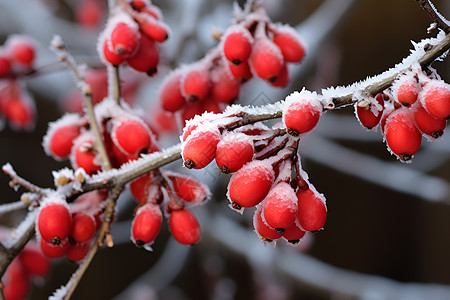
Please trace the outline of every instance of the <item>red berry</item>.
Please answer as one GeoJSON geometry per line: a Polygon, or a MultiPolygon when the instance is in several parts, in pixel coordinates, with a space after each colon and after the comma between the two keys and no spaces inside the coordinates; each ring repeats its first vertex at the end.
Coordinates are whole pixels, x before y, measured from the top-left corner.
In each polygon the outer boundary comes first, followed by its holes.
{"type": "Polygon", "coordinates": [[[61,159],[65,158],[69,156],[73,145],[73,141],[80,135],[80,120],[78,115],[66,115],[66,116],[51,124],[43,142],[44,147],[46,150],[47,154],[51,155],[57,159],[61,159]]]}
{"type": "Polygon", "coordinates": [[[373,103],[367,104],[369,105],[362,107],[358,102],[356,105],[357,116],[362,125],[367,128],[370,129],[376,126],[380,121],[383,113],[384,107],[384,103],[383,94],[379,93],[376,97],[377,104],[373,103]]]}
{"type": "Polygon", "coordinates": [[[9,51],[10,55],[12,61],[31,67],[32,63],[34,62],[35,56],[35,46],[31,40],[31,39],[25,36],[12,36],[6,41],[6,46],[9,51]]]}
{"type": "Polygon", "coordinates": [[[77,243],[73,245],[69,244],[69,248],[65,255],[68,260],[75,262],[79,262],[84,259],[88,252],[90,248],[90,242],[85,242],[83,243],[77,243]]]}
{"type": "Polygon", "coordinates": [[[61,257],[66,254],[70,246],[70,245],[67,239],[62,241],[61,240],[61,244],[55,245],[51,243],[47,243],[45,240],[41,239],[40,244],[41,249],[44,255],[45,255],[50,258],[56,258],[61,257]]]}
{"type": "Polygon", "coordinates": [[[93,217],[83,212],[79,212],[74,215],[72,219],[72,228],[70,236],[77,242],[80,243],[85,242],[89,240],[94,237],[96,230],[96,225],[95,221],[93,217]]]}
{"type": "Polygon", "coordinates": [[[289,82],[290,78],[289,70],[286,63],[283,66],[283,68],[280,74],[275,81],[271,82],[270,83],[271,86],[278,87],[286,87],[289,82]]]}
{"type": "Polygon", "coordinates": [[[240,85],[239,81],[234,78],[234,77],[221,67],[215,69],[212,73],[212,80],[213,82],[211,90],[211,97],[216,101],[224,103],[229,104],[233,102],[238,99],[240,89],[240,85]]]}
{"type": "Polygon", "coordinates": [[[0,78],[9,75],[11,72],[11,65],[10,60],[5,53],[1,52],[0,53],[0,78]]]}
{"type": "Polygon", "coordinates": [[[421,103],[424,108],[433,116],[440,119],[444,119],[450,116],[450,85],[441,80],[432,80],[424,86],[421,95],[421,103]]]}
{"type": "Polygon", "coordinates": [[[54,203],[51,202],[41,207],[38,218],[37,223],[38,230],[43,240],[49,243],[55,244],[59,244],[63,240],[67,238],[71,231],[72,223],[71,216],[67,208],[64,204],[54,203]]]}
{"type": "Polygon", "coordinates": [[[438,119],[429,114],[419,103],[413,108],[414,118],[419,129],[425,134],[435,138],[442,136],[442,135],[447,123],[446,119],[438,119]]]}
{"type": "Polygon", "coordinates": [[[136,52],[131,56],[127,58],[127,62],[129,66],[138,71],[147,73],[150,76],[154,75],[157,71],[157,66],[159,62],[159,50],[155,43],[151,39],[144,35],[145,34],[140,33],[140,43],[138,48],[136,52]]]}
{"type": "Polygon", "coordinates": [[[133,54],[138,48],[139,44],[139,33],[137,28],[132,27],[128,24],[123,22],[118,22],[115,26],[111,33],[110,39],[111,43],[113,49],[116,54],[120,54],[126,57],[133,54]]]}
{"type": "Polygon", "coordinates": [[[273,187],[263,201],[263,212],[264,218],[267,224],[278,232],[282,233],[293,225],[297,216],[297,198],[294,189],[288,183],[280,182],[273,187]]]}
{"type": "Polygon", "coordinates": [[[215,157],[217,165],[223,173],[233,173],[240,169],[244,164],[252,160],[254,153],[254,149],[252,141],[246,135],[242,134],[230,134],[223,139],[217,144],[217,148],[215,157]]]}
{"type": "Polygon", "coordinates": [[[215,158],[217,144],[219,143],[219,134],[218,130],[196,130],[196,132],[190,135],[188,139],[184,143],[182,150],[182,155],[184,162],[185,166],[190,169],[200,169],[205,167],[215,158]]]}
{"type": "Polygon", "coordinates": [[[28,274],[35,276],[45,276],[48,272],[50,268],[50,263],[47,257],[43,255],[43,253],[36,248],[32,247],[25,247],[20,253],[18,257],[22,265],[28,274]]]}
{"type": "Polygon", "coordinates": [[[25,129],[33,127],[35,116],[35,109],[29,100],[17,98],[6,98],[2,104],[2,110],[4,114],[8,119],[13,127],[13,128],[18,129],[25,129]]]}
{"type": "Polygon", "coordinates": [[[282,234],[278,232],[273,228],[268,225],[263,219],[262,211],[261,207],[258,207],[255,211],[253,218],[253,225],[257,234],[261,237],[263,241],[270,242],[279,239],[282,235],[282,234]]]}
{"type": "Polygon", "coordinates": [[[139,208],[137,211],[131,226],[131,233],[132,239],[137,246],[142,246],[153,243],[159,232],[162,224],[162,213],[159,205],[151,203],[147,203],[139,208]]]}
{"type": "Polygon", "coordinates": [[[29,290],[30,281],[24,269],[18,260],[14,260],[9,266],[5,273],[4,277],[2,282],[4,286],[2,290],[3,296],[5,300],[21,300],[25,298],[29,290]]]}
{"type": "Polygon", "coordinates": [[[182,92],[185,98],[186,99],[191,102],[200,101],[206,99],[210,91],[211,85],[210,76],[209,72],[207,68],[193,68],[187,72],[184,76],[182,80],[182,92]]]}
{"type": "Polygon", "coordinates": [[[201,231],[200,226],[196,217],[190,210],[186,208],[182,208],[181,210],[174,210],[170,213],[168,222],[170,231],[177,242],[184,245],[193,245],[197,243],[200,239],[201,235],[201,231]]]}
{"type": "Polygon", "coordinates": [[[305,234],[306,232],[300,228],[297,224],[294,223],[292,226],[285,230],[285,231],[283,234],[283,238],[284,238],[290,243],[294,244],[298,242],[305,234]]]}
{"type": "Polygon", "coordinates": [[[201,115],[204,111],[201,103],[197,101],[198,102],[187,102],[186,104],[181,111],[181,117],[184,122],[183,124],[185,124],[185,121],[189,120],[193,118],[197,115],[201,115]]]}
{"type": "Polygon", "coordinates": [[[412,114],[408,108],[404,107],[393,111],[387,119],[384,131],[387,144],[392,152],[398,156],[403,161],[407,161],[411,159],[413,155],[417,153],[421,144],[421,134],[416,125],[412,114]]]}
{"type": "Polygon", "coordinates": [[[180,199],[187,202],[194,204],[198,204],[203,203],[209,198],[210,192],[208,188],[203,184],[192,177],[179,175],[180,174],[172,174],[168,176],[172,182],[172,186],[173,190],[180,199]]]}
{"type": "Polygon", "coordinates": [[[393,88],[395,94],[399,103],[405,106],[409,106],[417,101],[418,96],[419,92],[419,86],[416,79],[411,76],[404,76],[404,78],[401,78],[394,83],[393,88]]]}
{"type": "Polygon", "coordinates": [[[168,30],[166,26],[164,24],[153,17],[149,16],[145,17],[145,19],[142,15],[143,18],[139,19],[139,26],[141,30],[146,36],[155,41],[160,43],[165,41],[168,37],[168,30]]]}
{"type": "Polygon", "coordinates": [[[115,120],[113,124],[112,134],[112,138],[114,142],[125,154],[138,155],[141,153],[146,153],[151,145],[151,134],[149,128],[141,121],[137,119],[127,119],[123,119],[115,120]]]}
{"type": "Polygon", "coordinates": [[[160,91],[159,92],[159,98],[161,105],[164,109],[168,111],[173,112],[177,111],[183,107],[186,103],[181,91],[181,82],[182,74],[179,72],[173,72],[167,76],[165,80],[162,82],[160,91]]]}
{"type": "Polygon", "coordinates": [[[98,25],[102,19],[103,15],[103,11],[102,2],[97,0],[82,0],[79,4],[76,9],[76,18],[77,22],[84,26],[89,27],[94,27],[98,25]]]}
{"type": "Polygon", "coordinates": [[[298,210],[297,221],[301,228],[305,231],[316,231],[322,229],[325,224],[327,215],[327,209],[325,204],[325,200],[323,196],[310,188],[309,189],[303,190],[299,189],[296,194],[298,199],[298,210]]]}
{"type": "Polygon", "coordinates": [[[288,27],[283,27],[273,36],[273,41],[280,49],[284,59],[287,62],[300,62],[305,54],[305,50],[303,46],[299,40],[296,33],[292,28],[288,27]]]}
{"type": "Polygon", "coordinates": [[[283,120],[286,126],[290,131],[291,134],[296,135],[305,133],[310,131],[316,126],[318,122],[323,108],[321,102],[313,96],[315,94],[305,91],[300,92],[295,92],[289,95],[286,99],[286,105],[283,114],[283,120]]]}
{"type": "Polygon", "coordinates": [[[253,77],[253,73],[252,72],[249,64],[247,60],[237,65],[228,62],[228,66],[229,70],[236,80],[237,80],[241,83],[244,83],[249,80],[253,77]]]}
{"type": "Polygon", "coordinates": [[[260,161],[252,161],[247,163],[232,176],[228,185],[228,196],[231,202],[231,204],[235,209],[239,209],[243,207],[253,207],[260,203],[267,195],[270,190],[275,177],[275,175],[271,165],[260,161]]]}
{"type": "Polygon", "coordinates": [[[103,43],[102,50],[103,57],[101,54],[100,56],[104,58],[105,61],[113,65],[119,65],[124,61],[124,57],[120,54],[117,54],[110,48],[109,43],[110,43],[106,38],[103,43]]]}
{"type": "Polygon", "coordinates": [[[152,181],[152,177],[150,173],[146,173],[133,181],[129,184],[131,194],[135,197],[134,198],[140,202],[144,202],[144,204],[147,200],[148,194],[148,188],[152,181]]]}
{"type": "Polygon", "coordinates": [[[74,141],[74,145],[72,149],[71,158],[72,166],[75,168],[83,168],[87,174],[91,175],[101,170],[101,166],[98,162],[97,156],[97,152],[93,150],[94,146],[94,143],[92,139],[86,139],[87,135],[81,135],[74,141]]]}
{"type": "Polygon", "coordinates": [[[257,76],[261,78],[270,82],[275,82],[278,78],[282,72],[284,64],[283,56],[279,48],[271,41],[265,36],[264,37],[258,38],[255,41],[252,53],[250,59],[250,63],[253,69],[257,76]]]}
{"type": "Polygon", "coordinates": [[[238,65],[245,61],[247,61],[251,54],[252,50],[252,38],[250,34],[246,28],[242,26],[238,25],[233,28],[229,30],[231,31],[224,37],[223,49],[225,57],[233,64],[238,65]]]}

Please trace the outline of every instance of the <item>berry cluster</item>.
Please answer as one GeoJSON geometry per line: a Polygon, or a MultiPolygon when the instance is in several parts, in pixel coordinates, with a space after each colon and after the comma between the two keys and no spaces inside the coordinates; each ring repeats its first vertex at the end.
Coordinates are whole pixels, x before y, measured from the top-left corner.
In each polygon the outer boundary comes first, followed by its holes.
{"type": "Polygon", "coordinates": [[[234,102],[238,98],[241,86],[255,75],[276,87],[283,87],[287,85],[289,78],[288,63],[300,62],[305,54],[305,50],[296,33],[290,26],[272,23],[261,7],[256,7],[252,13],[244,14],[236,13],[236,23],[225,31],[218,46],[210,51],[202,60],[173,71],[162,84],[159,94],[159,98],[162,108],[170,112],[181,111],[181,116],[184,121],[191,119],[195,115],[205,111],[219,113],[228,105],[234,102]]]}
{"type": "Polygon", "coordinates": [[[355,105],[356,114],[362,125],[370,129],[380,124],[388,149],[404,162],[410,161],[413,156],[417,153],[421,145],[422,135],[432,142],[442,136],[447,123],[447,119],[450,115],[450,85],[441,80],[437,74],[433,72],[428,76],[420,70],[416,72],[411,71],[398,77],[392,87],[373,97],[358,101],[355,105]]]}
{"type": "Polygon", "coordinates": [[[116,65],[126,64],[136,71],[147,73],[150,77],[157,72],[157,68],[159,61],[159,49],[157,44],[165,41],[168,37],[168,27],[160,20],[162,16],[159,10],[148,1],[142,0],[133,0],[130,2],[122,1],[120,6],[109,19],[104,30],[99,36],[98,49],[99,55],[105,63],[116,65]]]}
{"type": "Polygon", "coordinates": [[[31,39],[25,36],[19,35],[10,35],[3,46],[0,49],[0,111],[14,129],[25,129],[29,130],[33,128],[35,117],[35,108],[34,101],[31,96],[27,93],[22,84],[18,78],[33,71],[36,53],[35,46],[31,39]]]}
{"type": "Polygon", "coordinates": [[[34,241],[30,241],[12,262],[6,271],[2,279],[3,286],[2,291],[5,300],[20,300],[25,298],[29,290],[31,280],[35,278],[44,277],[48,272],[50,268],[50,263],[47,257],[44,256],[34,241]]]}
{"type": "Polygon", "coordinates": [[[201,234],[200,226],[194,214],[187,207],[203,204],[210,198],[210,193],[207,187],[193,178],[176,173],[160,169],[146,174],[137,179],[130,184],[130,190],[134,197],[139,201],[139,205],[135,212],[135,216],[132,223],[131,234],[132,241],[138,246],[142,246],[147,249],[152,245],[160,230],[163,219],[163,211],[168,221],[168,225],[174,239],[181,244],[186,245],[194,245],[200,240],[201,234]]]}
{"type": "Polygon", "coordinates": [[[292,243],[297,243],[307,231],[316,231],[322,229],[325,223],[327,212],[324,196],[318,192],[308,180],[308,176],[301,168],[297,151],[300,135],[309,132],[316,126],[323,108],[315,93],[304,91],[291,94],[284,103],[284,123],[275,125],[271,128],[259,123],[247,125],[248,113],[231,109],[220,115],[207,113],[188,121],[181,137],[182,143],[182,155],[185,167],[199,169],[206,167],[215,159],[217,165],[223,173],[234,173],[230,178],[227,195],[233,209],[241,212],[245,208],[257,207],[254,217],[254,227],[259,236],[265,241],[272,241],[282,237],[292,243]]]}

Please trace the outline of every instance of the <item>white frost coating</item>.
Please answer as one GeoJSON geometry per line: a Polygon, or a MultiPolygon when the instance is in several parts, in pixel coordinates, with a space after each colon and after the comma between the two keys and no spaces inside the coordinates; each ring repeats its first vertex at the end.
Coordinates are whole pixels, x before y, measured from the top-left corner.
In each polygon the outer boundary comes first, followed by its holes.
{"type": "Polygon", "coordinates": [[[39,209],[35,209],[31,211],[30,211],[25,218],[12,232],[10,237],[5,241],[4,240],[4,245],[7,249],[8,248],[12,247],[25,233],[30,227],[32,227],[37,217],[39,209]]]}
{"type": "Polygon", "coordinates": [[[59,119],[55,121],[48,124],[49,126],[45,135],[42,142],[42,146],[46,154],[53,157],[57,160],[62,160],[62,158],[53,155],[50,149],[50,141],[56,131],[61,128],[66,126],[70,126],[74,125],[75,126],[80,127],[84,126],[87,122],[87,120],[76,113],[66,113],[59,119]]]}
{"type": "Polygon", "coordinates": [[[279,210],[289,211],[291,213],[296,213],[298,208],[298,202],[296,194],[294,190],[288,183],[284,182],[280,182],[277,184],[275,184],[265,199],[263,207],[265,207],[270,204],[271,207],[275,207],[279,210]],[[275,201],[271,201],[272,198],[275,201]]]}
{"type": "Polygon", "coordinates": [[[276,247],[277,239],[270,241],[264,240],[267,239],[260,235],[260,234],[257,229],[257,222],[258,214],[259,214],[263,223],[268,227],[274,229],[268,225],[264,217],[263,210],[263,203],[261,203],[257,205],[255,211],[254,209],[254,214],[252,220],[254,230],[253,230],[258,237],[260,241],[262,241],[265,246],[270,245],[274,248],[276,247]]]}
{"type": "MultiPolygon", "coordinates": [[[[418,76],[416,72],[408,70],[408,71],[401,75],[398,79],[394,81],[391,87],[392,92],[393,96],[396,101],[399,101],[398,96],[399,91],[400,87],[407,88],[415,90],[419,93],[419,84],[417,83],[416,76],[418,76]]],[[[420,73],[422,73],[421,70],[420,73]]]]}
{"type": "Polygon", "coordinates": [[[253,45],[254,39],[246,27],[245,27],[241,24],[235,24],[229,27],[228,27],[224,34],[221,37],[221,43],[219,47],[223,52],[223,45],[227,37],[231,34],[240,33],[244,37],[253,45]]]}
{"type": "Polygon", "coordinates": [[[420,102],[427,112],[434,116],[435,115],[428,110],[427,106],[430,105],[428,101],[432,102],[433,101],[433,97],[428,97],[428,93],[433,92],[431,93],[436,94],[438,90],[439,91],[444,92],[438,95],[443,99],[445,98],[448,99],[450,98],[450,84],[447,83],[443,80],[437,79],[433,79],[428,82],[427,82],[419,94],[419,98],[420,102]]]}
{"type": "Polygon", "coordinates": [[[50,42],[50,49],[53,50],[60,56],[62,54],[57,50],[59,50],[65,47],[65,44],[62,38],[59,34],[55,34],[52,38],[50,42]]]}
{"type": "MultiPolygon", "coordinates": [[[[414,68],[420,58],[424,56],[425,52],[424,47],[427,44],[435,46],[445,38],[445,33],[441,30],[435,38],[422,39],[419,43],[412,42],[414,48],[409,56],[405,58],[399,63],[392,68],[382,73],[372,77],[369,77],[359,82],[356,82],[348,86],[344,86],[330,87],[322,90],[321,92],[324,97],[324,105],[326,108],[328,103],[332,103],[332,99],[349,95],[359,90],[364,90],[368,87],[395,75],[398,73],[402,73],[408,69],[414,68]]],[[[447,55],[448,51],[438,59],[436,60],[440,60],[447,55]]]]}

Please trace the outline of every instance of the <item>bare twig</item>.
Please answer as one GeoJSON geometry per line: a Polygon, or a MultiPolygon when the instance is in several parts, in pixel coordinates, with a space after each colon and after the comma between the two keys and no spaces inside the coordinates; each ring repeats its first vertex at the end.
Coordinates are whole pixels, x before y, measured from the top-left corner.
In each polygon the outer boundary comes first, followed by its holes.
{"type": "Polygon", "coordinates": [[[48,194],[49,190],[41,188],[33,184],[25,179],[21,177],[16,173],[11,165],[12,164],[6,163],[2,168],[3,172],[12,178],[10,183],[11,187],[20,186],[24,187],[24,188],[33,193],[37,194],[42,197],[48,194]]]}
{"type": "Polygon", "coordinates": [[[435,8],[433,4],[430,0],[416,0],[419,4],[427,13],[431,18],[436,25],[435,26],[431,26],[429,30],[427,31],[431,32],[435,27],[437,27],[443,30],[446,34],[450,33],[450,22],[443,17],[435,8]]]}

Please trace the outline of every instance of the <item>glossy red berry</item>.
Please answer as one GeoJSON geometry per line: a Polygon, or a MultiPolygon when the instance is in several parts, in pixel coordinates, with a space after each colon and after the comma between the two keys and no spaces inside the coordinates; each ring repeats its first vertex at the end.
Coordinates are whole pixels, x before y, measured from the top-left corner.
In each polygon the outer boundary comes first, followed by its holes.
{"type": "Polygon", "coordinates": [[[294,190],[289,183],[280,182],[272,188],[264,200],[262,205],[264,218],[267,224],[278,232],[282,233],[293,225],[297,217],[297,197],[294,190]]]}
{"type": "Polygon", "coordinates": [[[394,95],[399,103],[405,106],[409,106],[417,101],[419,92],[419,86],[416,79],[412,76],[404,76],[395,82],[393,86],[394,95]]]}
{"type": "Polygon", "coordinates": [[[164,24],[153,17],[149,16],[145,17],[142,17],[139,21],[139,25],[140,29],[146,36],[155,41],[160,43],[165,41],[168,37],[168,29],[164,24]]]}
{"type": "Polygon", "coordinates": [[[240,82],[236,79],[223,68],[220,67],[213,70],[212,75],[212,79],[211,98],[218,102],[229,104],[233,103],[238,98],[240,90],[240,82]]]}
{"type": "Polygon", "coordinates": [[[144,202],[144,204],[147,200],[148,194],[148,188],[152,181],[152,177],[150,173],[146,173],[138,178],[131,182],[129,186],[130,187],[130,191],[134,198],[140,202],[144,202]]]}
{"type": "Polygon", "coordinates": [[[442,119],[446,118],[450,116],[450,85],[441,80],[434,79],[425,85],[420,95],[421,101],[422,106],[433,116],[437,118],[442,119]]]}
{"type": "Polygon", "coordinates": [[[233,173],[237,171],[246,163],[252,160],[254,153],[254,149],[252,141],[246,135],[242,134],[230,134],[224,138],[217,144],[217,148],[215,157],[217,165],[223,173],[233,173]]]}
{"type": "Polygon", "coordinates": [[[164,109],[168,111],[173,112],[177,111],[183,107],[186,103],[181,91],[181,85],[182,73],[178,72],[171,72],[161,84],[161,88],[159,92],[159,98],[161,105],[164,109]]]}
{"type": "Polygon", "coordinates": [[[29,67],[33,64],[35,58],[36,52],[35,46],[30,38],[23,36],[11,36],[6,42],[6,46],[9,51],[12,62],[13,61],[29,67]]]}
{"type": "Polygon", "coordinates": [[[283,120],[291,135],[297,135],[309,132],[317,125],[323,108],[321,102],[316,98],[315,98],[313,93],[303,91],[302,93],[294,92],[286,98],[286,105],[283,114],[283,120]]]}
{"type": "Polygon", "coordinates": [[[228,63],[228,68],[230,72],[234,77],[237,80],[241,83],[245,83],[253,77],[253,73],[252,72],[249,64],[247,60],[237,65],[230,63],[228,63]]]}
{"type": "Polygon", "coordinates": [[[381,119],[383,113],[384,107],[384,100],[383,96],[380,92],[375,98],[376,102],[370,103],[364,107],[359,103],[356,104],[356,111],[358,119],[364,127],[370,129],[378,125],[381,119]]]}
{"type": "Polygon", "coordinates": [[[174,210],[170,213],[168,222],[169,224],[169,228],[175,240],[179,243],[185,245],[193,245],[197,243],[200,239],[201,235],[201,231],[200,226],[197,219],[193,213],[187,208],[184,208],[180,210],[174,210]]]}
{"type": "Polygon", "coordinates": [[[69,156],[73,146],[73,142],[80,134],[80,120],[78,115],[66,115],[66,116],[55,122],[51,124],[43,142],[44,148],[46,150],[47,154],[51,155],[57,159],[63,159],[69,156]]]}
{"type": "Polygon", "coordinates": [[[139,33],[137,29],[124,22],[120,22],[115,24],[114,28],[111,33],[110,40],[114,53],[119,54],[125,57],[132,55],[138,49],[139,43],[139,33]]]}
{"type": "Polygon", "coordinates": [[[322,229],[325,224],[327,215],[327,209],[325,204],[325,200],[323,196],[310,188],[306,190],[299,189],[296,194],[298,199],[298,211],[297,220],[300,227],[305,231],[316,231],[322,229]]]}
{"type": "Polygon", "coordinates": [[[72,149],[71,156],[71,161],[74,168],[83,168],[87,174],[91,175],[101,170],[101,166],[99,163],[97,156],[97,152],[93,150],[94,148],[94,144],[93,140],[89,139],[84,139],[86,138],[82,135],[74,141],[74,145],[72,149]]]}
{"type": "Polygon", "coordinates": [[[60,244],[56,245],[49,243],[42,239],[41,238],[40,245],[41,249],[44,255],[50,258],[56,258],[64,256],[67,252],[70,246],[68,240],[62,240],[60,244]]]}
{"type": "Polygon", "coordinates": [[[289,82],[290,78],[289,70],[286,63],[283,66],[283,68],[280,74],[275,81],[271,82],[269,82],[271,86],[278,87],[286,87],[289,82]]]}
{"type": "Polygon", "coordinates": [[[8,119],[13,128],[18,129],[27,129],[32,128],[34,123],[35,117],[35,109],[31,102],[31,99],[12,98],[8,98],[3,101],[2,106],[2,112],[8,119]]]}
{"type": "Polygon", "coordinates": [[[251,54],[252,50],[252,38],[250,34],[247,29],[242,26],[238,25],[230,29],[229,33],[226,34],[224,38],[223,49],[224,54],[227,59],[233,64],[238,65],[245,61],[247,61],[251,54]]]}
{"type": "Polygon", "coordinates": [[[80,243],[85,242],[93,238],[96,232],[96,226],[95,219],[91,216],[83,212],[75,213],[72,219],[72,229],[70,235],[76,242],[80,243]]]}
{"type": "Polygon", "coordinates": [[[67,208],[64,204],[54,203],[51,202],[41,207],[38,217],[37,224],[38,229],[39,233],[44,241],[57,245],[67,238],[71,231],[72,225],[72,221],[71,216],[67,208]]]}
{"type": "Polygon", "coordinates": [[[278,232],[273,228],[268,225],[263,218],[262,211],[261,207],[258,207],[255,211],[253,218],[253,225],[257,234],[260,236],[263,241],[270,242],[279,239],[282,235],[282,234],[278,232]]]}
{"type": "Polygon", "coordinates": [[[138,119],[125,118],[121,119],[115,120],[113,124],[112,135],[113,142],[126,154],[134,155],[138,155],[141,153],[147,153],[147,152],[151,145],[151,134],[149,128],[142,121],[138,119]]]}
{"type": "Polygon", "coordinates": [[[265,36],[256,39],[254,45],[252,53],[249,60],[253,70],[257,76],[261,78],[270,82],[275,82],[283,71],[284,61],[283,56],[279,48],[270,40],[265,36]]]}
{"type": "Polygon", "coordinates": [[[239,210],[243,207],[252,207],[257,205],[266,197],[270,190],[275,176],[271,165],[260,161],[251,161],[238,170],[231,178],[228,185],[228,196],[231,203],[232,207],[239,210]]]}
{"type": "Polygon", "coordinates": [[[421,134],[415,124],[414,117],[408,108],[404,107],[392,112],[386,120],[386,124],[384,128],[384,132],[387,144],[392,152],[398,156],[403,161],[409,161],[418,151],[421,144],[421,134]]]}
{"type": "Polygon", "coordinates": [[[105,39],[103,43],[102,50],[102,52],[103,56],[99,55],[104,58],[105,61],[113,65],[119,65],[124,61],[124,57],[120,54],[116,54],[113,49],[112,46],[110,48],[110,43],[109,41],[105,39]]]}
{"type": "Polygon", "coordinates": [[[89,251],[91,242],[82,242],[84,243],[69,244],[68,250],[65,255],[68,260],[75,262],[79,262],[83,260],[86,256],[89,251]]]}
{"type": "Polygon", "coordinates": [[[189,136],[185,142],[182,149],[182,155],[184,162],[185,166],[190,169],[200,169],[205,167],[215,158],[217,144],[219,143],[219,131],[214,129],[210,130],[200,130],[198,129],[189,136]]]}
{"type": "Polygon", "coordinates": [[[429,114],[419,103],[413,108],[414,118],[419,129],[425,134],[434,138],[441,137],[444,132],[447,123],[446,119],[438,119],[429,114]]]}
{"type": "Polygon", "coordinates": [[[159,62],[159,50],[155,43],[149,38],[145,34],[140,34],[140,43],[137,50],[134,54],[127,58],[127,62],[129,66],[138,71],[148,73],[146,74],[150,76],[154,75],[157,71],[157,66],[159,62]]]}
{"type": "Polygon", "coordinates": [[[132,239],[137,246],[142,246],[153,243],[159,232],[162,224],[162,213],[160,208],[158,204],[148,203],[139,208],[137,211],[131,226],[131,235],[132,239]]]}
{"type": "Polygon", "coordinates": [[[210,76],[209,72],[207,68],[197,67],[199,68],[194,68],[186,72],[182,80],[182,90],[181,88],[182,93],[187,100],[191,102],[200,101],[206,99],[210,91],[211,85],[210,76]]]}
{"type": "Polygon", "coordinates": [[[194,204],[199,204],[203,203],[208,200],[210,196],[210,192],[208,188],[202,183],[198,181],[194,178],[189,176],[183,176],[179,174],[172,174],[168,176],[171,181],[173,190],[180,199],[189,203],[194,204]]]}
{"type": "Polygon", "coordinates": [[[282,236],[283,236],[283,238],[287,240],[289,243],[294,244],[298,243],[301,238],[306,234],[306,231],[302,230],[295,222],[292,226],[285,230],[285,231],[282,236]]]}
{"type": "Polygon", "coordinates": [[[10,74],[12,69],[11,68],[11,64],[10,60],[5,53],[1,52],[0,53],[0,78],[3,77],[4,77],[10,74]]]}
{"type": "Polygon", "coordinates": [[[10,265],[6,271],[4,276],[2,279],[3,287],[2,292],[5,300],[20,300],[25,299],[28,292],[29,288],[30,281],[25,270],[18,260],[14,260],[10,265]]]}
{"type": "Polygon", "coordinates": [[[96,0],[81,0],[76,9],[76,19],[78,23],[86,27],[95,27],[99,25],[103,17],[103,10],[102,1],[96,0]]]}
{"type": "Polygon", "coordinates": [[[296,33],[292,28],[288,27],[283,27],[278,29],[273,38],[273,41],[280,49],[284,59],[287,62],[300,62],[305,55],[305,49],[298,37],[296,33]]]}
{"type": "Polygon", "coordinates": [[[26,247],[19,253],[18,257],[22,265],[28,274],[35,276],[39,276],[43,277],[47,274],[50,268],[50,262],[48,258],[40,251],[39,251],[37,247],[26,247]]]}

